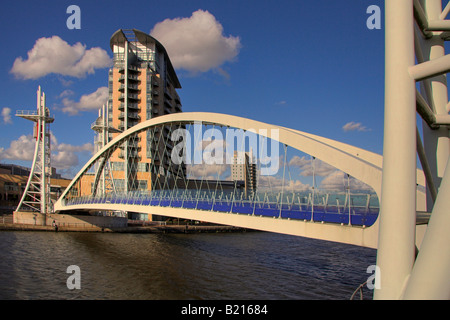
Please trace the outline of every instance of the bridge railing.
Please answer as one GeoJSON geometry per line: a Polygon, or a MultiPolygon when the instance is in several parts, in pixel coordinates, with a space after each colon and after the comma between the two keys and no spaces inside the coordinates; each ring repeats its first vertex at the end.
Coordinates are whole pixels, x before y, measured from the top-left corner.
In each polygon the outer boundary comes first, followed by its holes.
{"type": "Polygon", "coordinates": [[[378,216],[379,210],[376,197],[372,194],[356,194],[351,197],[350,201],[346,201],[346,195],[338,194],[324,196],[322,200],[317,199],[313,202],[310,194],[299,194],[285,195],[283,200],[279,194],[278,201],[276,196],[257,196],[246,199],[235,196],[230,192],[226,193],[217,193],[209,191],[198,192],[193,190],[172,192],[165,189],[146,193],[142,192],[135,192],[128,194],[110,194],[99,196],[83,196],[64,201],[65,206],[93,204],[102,204],[106,206],[116,205],[155,206],[218,212],[253,215],[263,217],[291,219],[370,226],[374,223],[378,216]],[[329,201],[332,197],[334,202],[329,201]]]}

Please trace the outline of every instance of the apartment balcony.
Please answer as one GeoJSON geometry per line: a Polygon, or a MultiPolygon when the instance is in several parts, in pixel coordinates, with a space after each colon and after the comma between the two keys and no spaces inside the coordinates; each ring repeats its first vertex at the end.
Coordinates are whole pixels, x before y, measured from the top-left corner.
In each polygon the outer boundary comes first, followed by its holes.
{"type": "Polygon", "coordinates": [[[171,108],[174,106],[172,104],[169,100],[165,99],[164,99],[164,103],[166,107],[171,108]]]}
{"type": "Polygon", "coordinates": [[[130,110],[134,110],[138,112],[140,111],[140,109],[138,103],[128,103],[128,109],[130,110]]]}
{"type": "Polygon", "coordinates": [[[133,112],[128,112],[128,118],[138,120],[142,119],[141,118],[138,114],[139,113],[133,112]]]}
{"type": "Polygon", "coordinates": [[[136,84],[128,84],[128,89],[138,91],[140,90],[138,85],[136,84]]]}
{"type": "Polygon", "coordinates": [[[140,122],[136,120],[137,121],[130,121],[131,119],[128,121],[128,128],[130,128],[138,124],[140,122]]]}
{"type": "MultiPolygon", "coordinates": [[[[135,151],[128,151],[128,158],[138,159],[141,160],[141,155],[140,157],[139,152],[135,151]]],[[[125,159],[125,152],[121,150],[119,153],[119,158],[124,159],[125,159]]]]}
{"type": "Polygon", "coordinates": [[[137,122],[128,121],[127,128],[125,128],[125,125],[123,121],[122,120],[118,127],[119,130],[124,131],[138,124],[139,122],[135,121],[137,122]]]}
{"type": "Polygon", "coordinates": [[[133,65],[129,65],[128,68],[129,71],[136,72],[140,72],[140,68],[137,66],[133,65]]]}
{"type": "Polygon", "coordinates": [[[138,94],[130,93],[128,95],[128,99],[136,100],[140,101],[139,95],[138,94]]]}
{"type": "MultiPolygon", "coordinates": [[[[129,119],[140,120],[141,118],[137,112],[128,112],[127,116],[128,116],[129,119]]],[[[125,112],[120,112],[118,117],[121,121],[122,120],[125,118],[125,112]]]]}
{"type": "MultiPolygon", "coordinates": [[[[128,99],[133,100],[140,101],[139,95],[134,93],[128,93],[128,96],[127,94],[128,99]]],[[[122,101],[126,100],[125,99],[125,96],[127,95],[124,94],[120,94],[119,96],[119,100],[122,101]]]]}
{"type": "MultiPolygon", "coordinates": [[[[140,72],[140,68],[137,66],[132,65],[128,65],[128,70],[132,72],[140,72]]],[[[119,68],[118,66],[119,73],[123,73],[125,72],[125,68],[122,64],[119,68]]]]}
{"type": "MultiPolygon", "coordinates": [[[[139,82],[140,80],[138,76],[139,75],[134,74],[130,74],[129,72],[128,76],[128,80],[134,81],[138,81],[139,82]]],[[[123,83],[125,79],[125,75],[121,75],[119,78],[119,81],[123,83]]]]}
{"type": "Polygon", "coordinates": [[[131,80],[140,81],[140,80],[137,74],[131,74],[129,73],[128,75],[128,79],[131,80]]]}
{"type": "Polygon", "coordinates": [[[164,90],[164,94],[168,99],[172,100],[173,99],[171,94],[170,94],[168,90],[164,90]]]}
{"type": "MultiPolygon", "coordinates": [[[[128,87],[128,89],[132,90],[136,90],[136,91],[140,90],[138,85],[136,84],[131,84],[129,83],[127,87],[128,87]]],[[[119,87],[119,91],[122,92],[124,92],[126,86],[123,84],[122,83],[119,87]]]]}
{"type": "MultiPolygon", "coordinates": [[[[137,151],[141,150],[141,146],[138,141],[134,141],[132,142],[128,142],[128,149],[131,150],[139,150],[137,151]]],[[[125,148],[125,146],[123,143],[119,148],[122,150],[126,149],[125,148]]]]}

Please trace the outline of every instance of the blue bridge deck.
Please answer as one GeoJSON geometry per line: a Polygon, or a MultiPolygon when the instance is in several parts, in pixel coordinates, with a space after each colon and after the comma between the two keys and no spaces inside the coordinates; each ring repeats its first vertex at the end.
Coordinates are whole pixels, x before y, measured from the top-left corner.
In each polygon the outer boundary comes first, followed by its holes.
{"type": "Polygon", "coordinates": [[[65,205],[94,204],[122,204],[146,206],[154,206],[180,208],[229,213],[253,215],[265,217],[271,217],[287,219],[308,220],[312,220],[318,222],[322,222],[363,226],[371,226],[378,218],[379,209],[371,207],[358,206],[347,208],[340,207],[336,205],[319,205],[315,204],[314,206],[303,204],[283,204],[243,201],[218,200],[184,199],[172,198],[166,197],[136,198],[118,197],[114,198],[106,197],[82,197],[66,201],[65,205]]]}

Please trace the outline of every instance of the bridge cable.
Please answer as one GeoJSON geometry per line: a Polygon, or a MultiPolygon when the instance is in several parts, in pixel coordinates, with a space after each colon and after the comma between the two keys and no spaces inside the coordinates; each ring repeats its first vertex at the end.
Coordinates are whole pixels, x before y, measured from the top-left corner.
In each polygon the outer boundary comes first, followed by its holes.
{"type": "Polygon", "coordinates": [[[314,158],[311,154],[311,163],[313,171],[312,182],[313,182],[312,191],[311,216],[311,220],[313,223],[314,219],[314,210],[315,192],[315,156],[314,158]]]}
{"type": "Polygon", "coordinates": [[[287,146],[288,145],[284,144],[284,152],[285,150],[284,159],[283,172],[282,185],[280,201],[280,205],[279,218],[281,218],[282,209],[283,203],[284,187],[285,181],[285,173],[287,157],[287,146]]]}

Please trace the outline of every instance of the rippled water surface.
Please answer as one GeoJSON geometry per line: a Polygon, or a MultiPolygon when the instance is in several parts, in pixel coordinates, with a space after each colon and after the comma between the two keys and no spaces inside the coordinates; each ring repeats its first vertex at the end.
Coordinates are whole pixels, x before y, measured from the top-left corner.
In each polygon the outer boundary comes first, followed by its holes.
{"type": "MultiPolygon", "coordinates": [[[[135,234],[40,232],[0,232],[0,299],[185,299],[349,299],[355,289],[368,278],[367,267],[375,263],[376,250],[347,245],[264,232],[201,234],[135,234]],[[70,264],[79,266],[81,273],[81,289],[69,290],[65,282],[71,274],[65,273],[70,264]]],[[[364,298],[371,299],[372,292],[366,288],[364,298]]]]}

